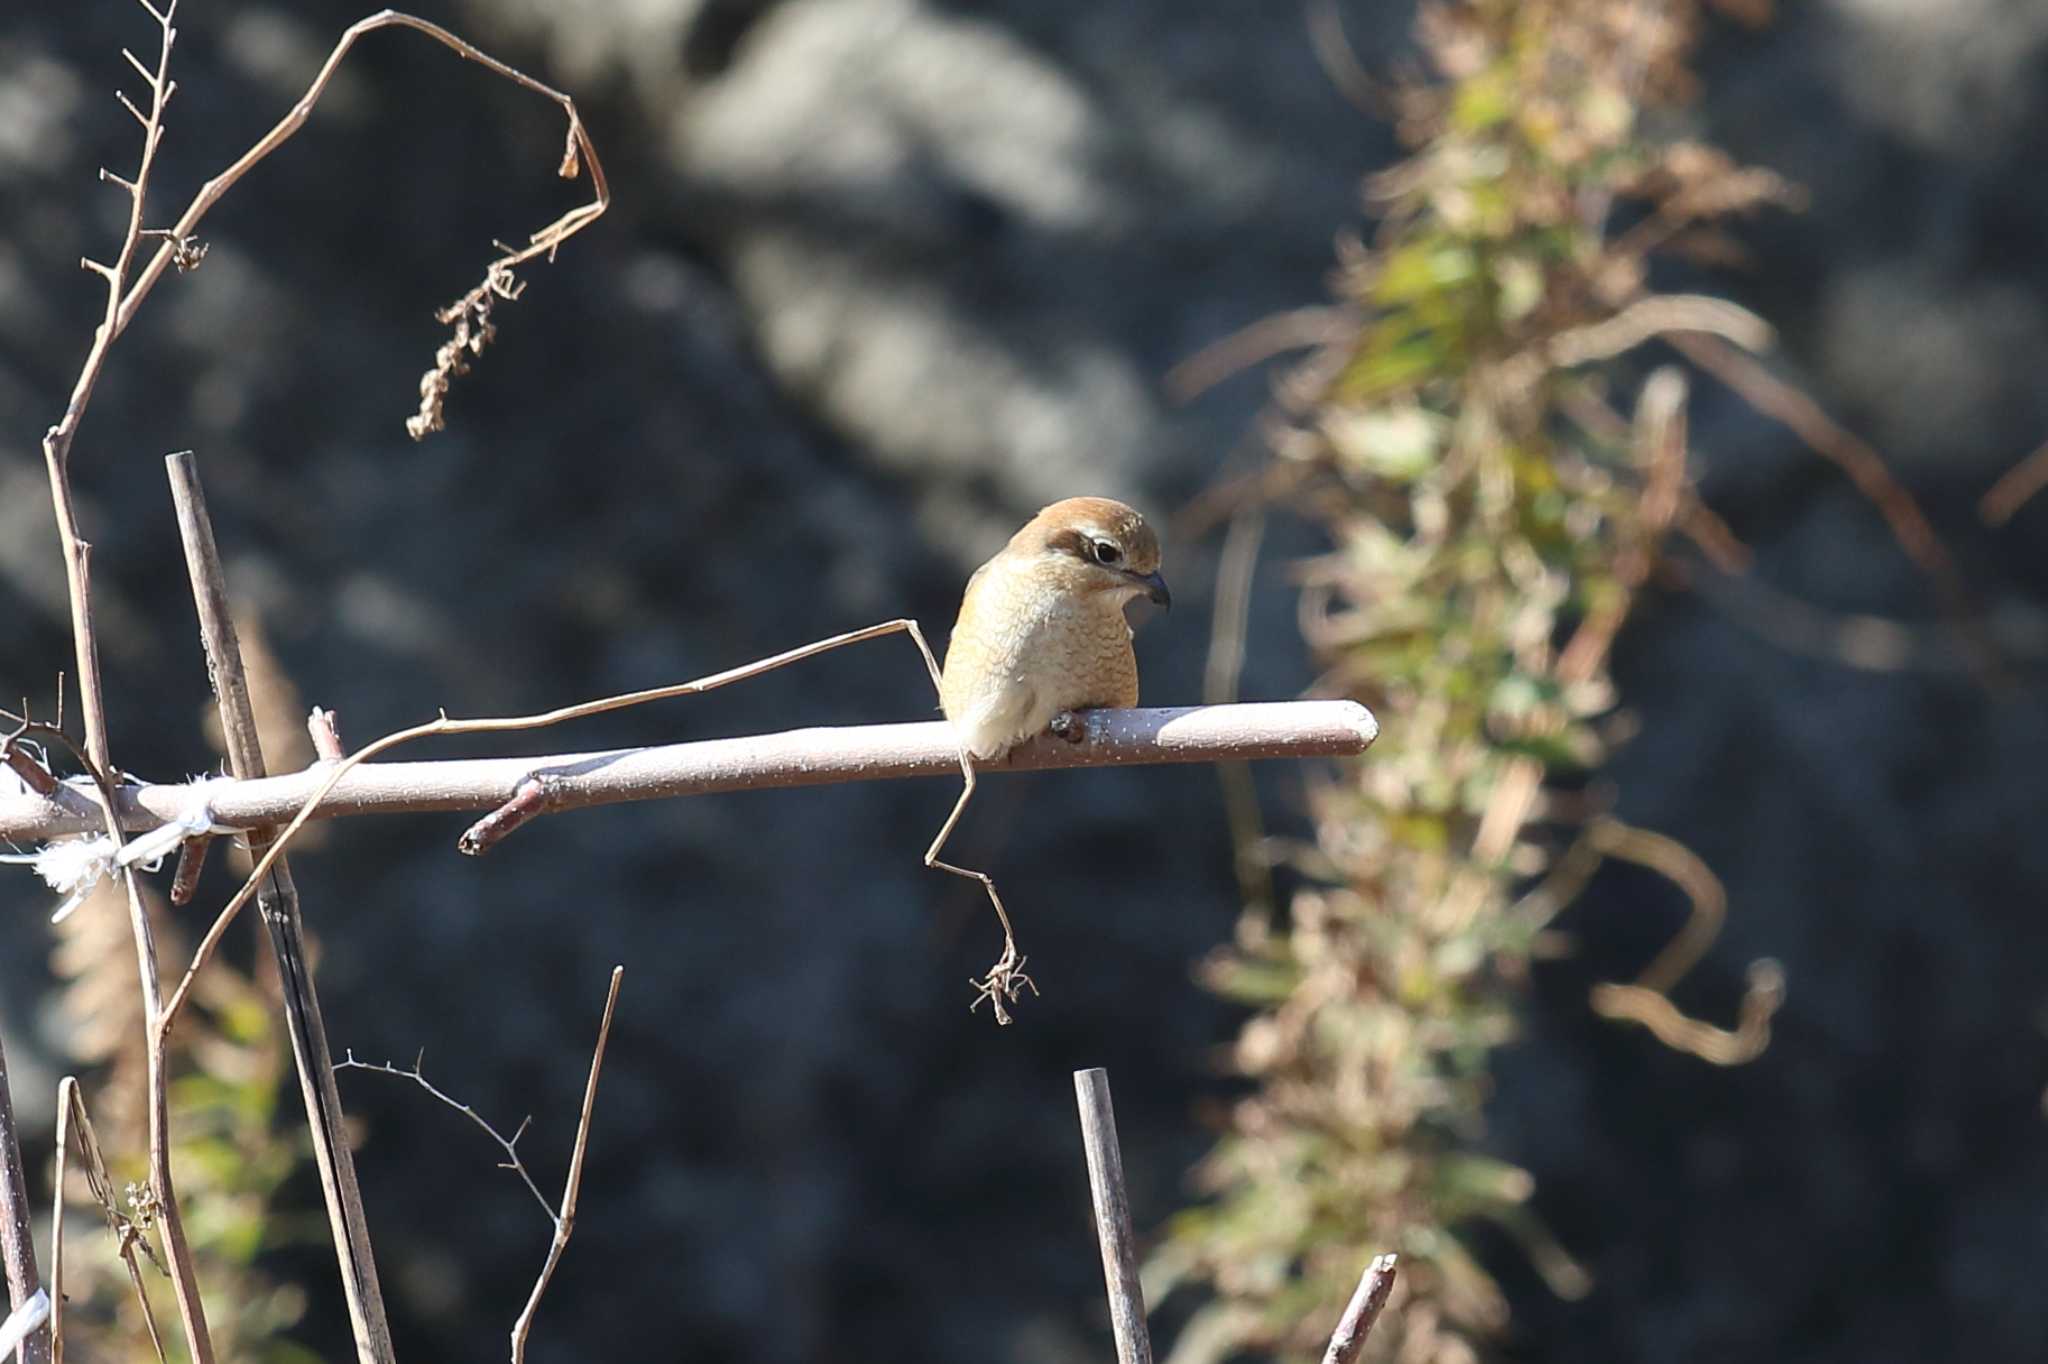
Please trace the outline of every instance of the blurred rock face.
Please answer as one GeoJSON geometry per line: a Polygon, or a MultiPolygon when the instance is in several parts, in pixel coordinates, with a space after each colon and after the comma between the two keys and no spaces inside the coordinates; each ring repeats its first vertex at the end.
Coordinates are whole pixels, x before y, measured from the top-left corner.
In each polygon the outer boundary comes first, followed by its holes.
{"type": "MultiPolygon", "coordinates": [[[[500,713],[683,678],[899,613],[944,632],[966,571],[1043,502],[1082,491],[1125,497],[1162,520],[1246,446],[1263,383],[1249,375],[1180,410],[1160,393],[1170,365],[1266,312],[1310,303],[1388,136],[1333,92],[1294,10],[1232,3],[953,4],[884,0],[683,0],[577,5],[476,1],[429,11],[578,98],[613,181],[614,211],[498,315],[501,337],[449,399],[450,432],[414,448],[400,429],[440,334],[429,311],[472,285],[492,239],[531,231],[583,192],[555,182],[556,112],[403,35],[368,39],[306,131],[214,213],[204,269],[164,283],[118,351],[77,447],[103,605],[117,759],[151,775],[203,768],[204,680],[156,455],[197,447],[231,575],[308,701],[336,707],[355,742],[432,713],[500,713]]],[[[536,1358],[623,1354],[656,1332],[692,1358],[1099,1357],[1105,1340],[1067,1072],[1108,1064],[1142,1221],[1163,1219],[1206,1140],[1190,1114],[1231,1017],[1188,981],[1188,962],[1230,931],[1236,899],[1211,777],[1162,769],[1008,779],[979,803],[958,851],[997,873],[1046,996],[1000,1036],[964,1009],[994,936],[976,892],[916,864],[951,790],[900,784],[674,803],[543,820],[479,863],[452,854],[461,820],[352,821],[300,869],[334,1044],[371,1056],[430,1050],[430,1074],[498,1119],[536,1112],[529,1159],[560,1168],[609,964],[628,964],[577,1236],[535,1334],[536,1358]]],[[[1984,1351],[2038,1339],[2048,1308],[2006,1282],[2039,1238],[2006,1210],[2039,1203],[2038,936],[2030,915],[2048,866],[2018,827],[2047,744],[2024,646],[2015,691],[1992,695],[1954,662],[1934,598],[1837,473],[1703,383],[1696,427],[1707,494],[1758,552],[1757,580],[1827,610],[1922,621],[1913,668],[1878,674],[1788,649],[1737,605],[1673,596],[1625,644],[1621,681],[1645,731],[1616,767],[1625,816],[1692,841],[1730,882],[1735,922],[1688,1005],[1726,1009],[1751,956],[1784,958],[1793,988],[1772,1054],[1746,1072],[1712,1073],[1586,1015],[1583,985],[1638,966],[1681,912],[1664,887],[1611,872],[1569,921],[1587,952],[1538,976],[1530,1042],[1504,1058],[1494,1142],[1539,1175],[1541,1208],[1601,1284],[1577,1307],[1518,1291],[1527,1354],[1662,1357],[1782,1347],[1859,1361],[1961,1334],[1984,1351]],[[1800,1268],[1757,1274],[1760,1236],[1800,1268]]],[[[2037,506],[1997,535],[1975,524],[1970,500],[2048,427],[2035,381],[2043,198],[1977,121],[2033,126],[2044,28],[2032,6],[1979,1],[1947,11],[1844,0],[1709,48],[1705,121],[1716,138],[1812,186],[1813,212],[1755,228],[1755,274],[1719,282],[1785,326],[1788,363],[1925,491],[1995,617],[2028,627],[2041,585],[2037,506]]],[[[91,170],[133,168],[132,128],[105,94],[152,31],[139,11],[101,0],[21,19],[0,48],[0,586],[7,688],[42,690],[69,655],[36,436],[60,411],[100,301],[74,258],[104,251],[120,205],[91,170]]],[[[547,1229],[450,1113],[350,1076],[371,1130],[363,1175],[407,1352],[489,1358],[544,1251],[547,1229]]],[[[350,13],[305,1],[184,14],[160,216],[282,113],[350,13]]],[[[563,749],[931,714],[914,651],[894,640],[723,693],[548,736],[563,749]]],[[[1170,543],[1191,608],[1138,637],[1150,701],[1200,694],[1207,544],[1170,543]]],[[[1247,693],[1285,695],[1308,680],[1277,564],[1257,592],[1247,693]]],[[[62,1064],[37,951],[0,960],[15,1067],[62,1064]]],[[[1369,68],[1404,46],[1406,6],[1340,6],[1369,68]]],[[[344,1339],[323,1258],[305,1253],[318,1345],[344,1339]]],[[[1298,773],[1263,773],[1284,821],[1298,773]]],[[[27,923],[40,899],[8,880],[4,903],[27,923]]]]}

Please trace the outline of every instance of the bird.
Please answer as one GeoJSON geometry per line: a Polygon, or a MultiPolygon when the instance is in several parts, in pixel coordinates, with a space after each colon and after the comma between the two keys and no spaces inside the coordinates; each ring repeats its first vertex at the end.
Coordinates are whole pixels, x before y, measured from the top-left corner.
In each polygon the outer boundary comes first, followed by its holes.
{"type": "Polygon", "coordinates": [[[970,577],[947,649],[941,680],[941,708],[965,751],[979,762],[995,761],[1052,725],[1056,717],[1085,709],[1133,707],[1139,696],[1138,670],[1125,608],[1140,596],[1170,609],[1171,594],[1160,570],[1161,552],[1157,535],[1138,511],[1114,499],[1082,495],[1047,505],[970,577]]]}

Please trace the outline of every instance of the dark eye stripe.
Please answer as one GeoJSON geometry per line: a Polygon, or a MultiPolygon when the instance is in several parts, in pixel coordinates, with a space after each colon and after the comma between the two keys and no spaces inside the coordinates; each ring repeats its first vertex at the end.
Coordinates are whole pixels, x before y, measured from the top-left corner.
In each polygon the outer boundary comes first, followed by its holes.
{"type": "Polygon", "coordinates": [[[1089,538],[1079,530],[1068,528],[1060,531],[1050,537],[1047,543],[1049,548],[1060,553],[1070,554],[1085,560],[1091,558],[1089,538]]]}

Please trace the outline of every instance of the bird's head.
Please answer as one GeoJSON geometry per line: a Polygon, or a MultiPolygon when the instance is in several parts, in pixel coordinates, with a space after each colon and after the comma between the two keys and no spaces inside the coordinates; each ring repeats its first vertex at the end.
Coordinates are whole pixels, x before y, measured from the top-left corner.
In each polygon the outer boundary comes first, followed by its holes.
{"type": "Polygon", "coordinates": [[[1139,512],[1118,501],[1097,497],[1075,497],[1047,506],[1012,538],[1008,552],[1030,562],[1031,569],[1060,590],[1121,606],[1142,595],[1164,607],[1170,607],[1172,597],[1160,572],[1161,553],[1158,538],[1139,512]]]}

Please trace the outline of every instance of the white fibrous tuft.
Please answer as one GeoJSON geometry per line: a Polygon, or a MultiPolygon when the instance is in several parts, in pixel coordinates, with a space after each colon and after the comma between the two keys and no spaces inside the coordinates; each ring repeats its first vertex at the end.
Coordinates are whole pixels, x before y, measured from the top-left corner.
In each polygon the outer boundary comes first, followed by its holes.
{"type": "Polygon", "coordinates": [[[234,831],[214,824],[207,805],[201,800],[185,815],[140,835],[119,847],[104,833],[51,842],[35,853],[0,854],[0,862],[29,865],[51,889],[66,897],[52,916],[52,922],[60,922],[70,915],[105,875],[117,867],[138,866],[152,872],[187,839],[201,835],[234,831]]]}
{"type": "Polygon", "coordinates": [[[113,866],[116,846],[106,835],[99,834],[50,843],[34,854],[0,854],[0,862],[25,863],[53,890],[66,897],[52,916],[52,922],[60,922],[69,916],[113,866]]]}

